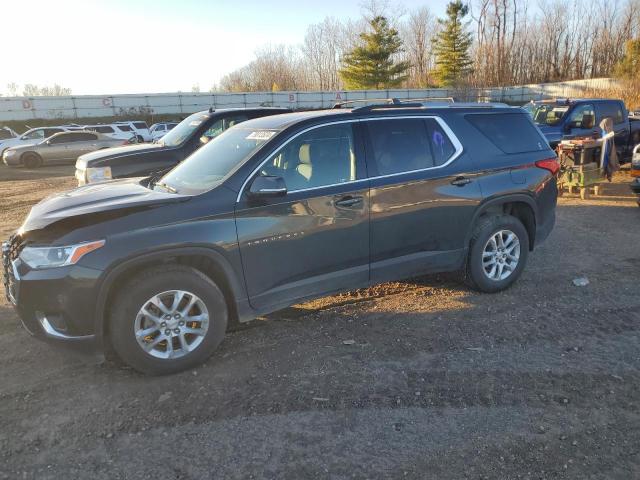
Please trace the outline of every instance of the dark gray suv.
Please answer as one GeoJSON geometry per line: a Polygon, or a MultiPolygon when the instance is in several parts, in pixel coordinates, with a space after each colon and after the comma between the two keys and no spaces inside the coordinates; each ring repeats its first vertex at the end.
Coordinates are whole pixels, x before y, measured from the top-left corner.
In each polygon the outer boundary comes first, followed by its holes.
{"type": "Polygon", "coordinates": [[[229,326],[307,299],[376,283],[434,272],[461,270],[470,286],[484,292],[497,292],[510,286],[523,272],[529,252],[549,235],[555,221],[557,159],[546,141],[523,109],[488,105],[428,107],[412,103],[276,115],[243,122],[211,141],[163,177],[126,179],[83,187],[48,198],[33,208],[20,230],[3,248],[6,292],[30,333],[54,341],[87,343],[101,347],[108,341],[120,357],[140,371],[158,374],[178,371],[204,361],[221,342],[229,326]]]}

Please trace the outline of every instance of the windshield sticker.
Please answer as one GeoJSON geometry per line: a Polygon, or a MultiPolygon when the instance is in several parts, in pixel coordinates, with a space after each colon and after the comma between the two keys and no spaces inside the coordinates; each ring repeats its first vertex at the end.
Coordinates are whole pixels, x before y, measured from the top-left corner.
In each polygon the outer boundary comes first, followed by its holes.
{"type": "Polygon", "coordinates": [[[267,140],[271,138],[275,133],[274,131],[255,131],[246,137],[247,140],[267,140]]]}

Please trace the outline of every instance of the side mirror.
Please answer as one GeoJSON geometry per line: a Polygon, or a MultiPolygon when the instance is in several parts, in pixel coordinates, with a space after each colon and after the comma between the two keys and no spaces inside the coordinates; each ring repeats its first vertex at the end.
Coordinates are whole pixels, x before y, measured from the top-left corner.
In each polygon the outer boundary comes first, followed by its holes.
{"type": "Polygon", "coordinates": [[[570,123],[565,124],[563,128],[563,132],[567,134],[571,133],[572,128],[575,126],[573,122],[568,122],[570,123]]]}
{"type": "Polygon", "coordinates": [[[273,176],[259,176],[254,179],[251,185],[249,192],[250,196],[255,198],[264,197],[262,198],[271,197],[281,197],[286,195],[287,191],[286,185],[284,181],[281,177],[273,176]]]}
{"type": "Polygon", "coordinates": [[[51,140],[47,140],[45,143],[47,144],[45,145],[51,145],[51,140]]]}
{"type": "Polygon", "coordinates": [[[585,129],[589,129],[594,127],[594,119],[592,115],[584,115],[581,122],[581,128],[585,129]]]}

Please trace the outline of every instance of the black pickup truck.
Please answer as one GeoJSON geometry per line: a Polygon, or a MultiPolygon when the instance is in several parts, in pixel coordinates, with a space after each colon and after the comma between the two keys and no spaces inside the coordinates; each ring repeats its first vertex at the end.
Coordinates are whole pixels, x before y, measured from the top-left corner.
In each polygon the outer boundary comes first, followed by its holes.
{"type": "Polygon", "coordinates": [[[623,101],[615,99],[567,99],[560,100],[532,102],[525,107],[550,144],[553,149],[563,140],[581,136],[600,135],[599,123],[606,117],[612,118],[614,125],[616,147],[621,161],[629,161],[634,147],[640,143],[640,119],[630,116],[623,101]]]}
{"type": "Polygon", "coordinates": [[[290,109],[261,107],[252,109],[213,109],[192,114],[181,122],[157,142],[152,144],[143,144],[102,150],[80,156],[77,161],[75,175],[79,185],[110,180],[119,178],[148,176],[172,168],[210,140],[232,126],[247,120],[276,114],[289,113],[290,109]]]}

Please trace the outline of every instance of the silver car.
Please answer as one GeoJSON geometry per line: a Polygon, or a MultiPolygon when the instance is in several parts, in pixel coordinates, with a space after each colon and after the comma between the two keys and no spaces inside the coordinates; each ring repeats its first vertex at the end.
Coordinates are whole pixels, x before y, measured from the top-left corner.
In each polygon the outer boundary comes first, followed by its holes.
{"type": "Polygon", "coordinates": [[[63,163],[74,163],[80,155],[102,149],[129,144],[129,140],[116,139],[96,132],[73,131],[57,133],[37,144],[18,146],[7,149],[3,154],[2,159],[7,166],[18,166],[22,165],[28,168],[36,168],[44,164],[63,163]]]}

